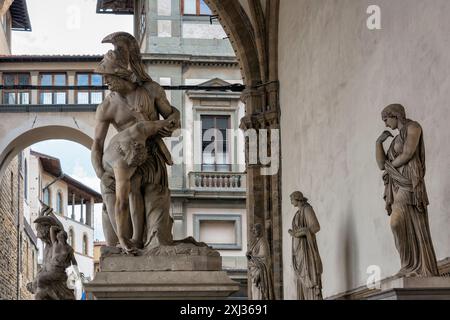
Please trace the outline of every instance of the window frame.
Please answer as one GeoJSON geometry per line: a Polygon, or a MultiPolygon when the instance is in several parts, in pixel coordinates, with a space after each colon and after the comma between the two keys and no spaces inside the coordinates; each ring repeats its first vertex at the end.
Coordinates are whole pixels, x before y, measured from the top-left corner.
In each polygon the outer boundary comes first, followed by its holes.
{"type": "MultiPolygon", "coordinates": [[[[102,96],[101,101],[103,101],[105,97],[105,91],[103,90],[74,90],[75,102],[77,104],[79,104],[78,93],[88,93],[88,102],[87,104],[83,104],[81,105],[86,105],[95,104],[96,106],[96,103],[92,103],[92,100],[91,93],[97,92],[101,92],[102,96]]],[[[87,72],[82,71],[78,71],[75,75],[75,82],[78,87],[78,76],[81,75],[88,75],[88,86],[92,85],[92,76],[95,75],[100,76],[102,79],[102,86],[104,83],[104,77],[100,74],[92,72],[86,71],[87,72]]]]}
{"type": "Polygon", "coordinates": [[[50,207],[52,207],[51,191],[50,188],[46,187],[48,188],[43,189],[42,194],[42,202],[50,207]],[[48,194],[48,203],[46,203],[45,198],[46,190],[48,194]]]}
{"type": "MultiPolygon", "coordinates": [[[[232,118],[230,114],[205,114],[201,113],[200,116],[201,126],[200,130],[201,140],[201,172],[232,172],[232,145],[230,137],[231,124],[232,118]],[[203,119],[205,117],[214,118],[214,122],[215,124],[214,128],[217,129],[217,118],[227,118],[227,126],[225,139],[226,145],[226,152],[227,150],[226,157],[227,155],[226,163],[222,164],[217,164],[217,158],[215,157],[215,164],[206,164],[204,161],[204,153],[203,142],[204,144],[203,119]],[[205,170],[203,166],[214,166],[214,170],[205,170]],[[223,166],[223,167],[227,166],[227,171],[222,171],[218,170],[219,166],[223,166]]],[[[217,143],[217,139],[214,139],[214,142],[217,143]]],[[[214,149],[217,150],[217,144],[214,149]]],[[[212,143],[212,141],[209,142],[212,143]]],[[[217,154],[214,155],[217,156],[217,154]]]]}
{"type": "Polygon", "coordinates": [[[194,238],[201,242],[200,235],[200,225],[202,221],[207,221],[224,222],[235,221],[235,243],[226,244],[220,243],[206,243],[214,249],[219,250],[231,250],[238,251],[242,250],[242,215],[234,214],[193,214],[193,228],[194,238]]]}
{"type": "MultiPolygon", "coordinates": [[[[185,7],[185,1],[187,0],[181,0],[180,3],[181,7],[181,11],[180,11],[182,16],[193,16],[208,17],[212,15],[212,11],[210,8],[210,14],[202,14],[201,11],[201,5],[200,1],[203,1],[201,0],[195,0],[196,2],[196,14],[189,13],[185,13],[184,11],[185,7]]],[[[206,2],[205,5],[207,5],[206,2]]],[[[208,7],[209,9],[209,6],[208,7]]]]}
{"type": "MultiPolygon", "coordinates": [[[[6,105],[27,105],[31,104],[31,90],[9,89],[6,89],[2,90],[2,103],[6,105]],[[10,104],[5,101],[5,94],[9,94],[7,93],[14,93],[15,97],[15,104],[10,104]],[[28,93],[28,103],[24,104],[19,101],[19,93],[28,93]]],[[[2,75],[2,84],[6,86],[5,80],[5,76],[12,75],[14,75],[14,85],[19,85],[19,75],[27,75],[28,77],[28,85],[32,84],[31,83],[31,74],[28,72],[4,72],[2,75]]]]}
{"type": "Polygon", "coordinates": [[[68,81],[68,77],[67,72],[56,72],[52,71],[46,72],[48,71],[42,71],[44,72],[39,72],[38,77],[38,82],[39,86],[42,86],[42,81],[43,75],[51,75],[52,77],[52,84],[48,86],[49,89],[39,89],[38,92],[38,104],[41,105],[46,106],[57,105],[61,105],[60,103],[55,103],[55,93],[65,93],[65,101],[63,105],[68,104],[68,100],[69,90],[57,90],[51,89],[51,88],[55,86],[55,76],[58,75],[64,75],[65,77],[65,84],[63,85],[67,85],[68,81]],[[52,103],[48,104],[46,104],[42,103],[41,97],[41,93],[50,93],[48,92],[52,93],[52,103]]]}

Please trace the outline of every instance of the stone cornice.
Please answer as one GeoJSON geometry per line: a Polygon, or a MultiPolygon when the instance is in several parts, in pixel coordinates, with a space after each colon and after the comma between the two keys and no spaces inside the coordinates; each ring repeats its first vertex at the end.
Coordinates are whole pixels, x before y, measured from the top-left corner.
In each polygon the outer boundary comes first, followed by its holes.
{"type": "Polygon", "coordinates": [[[186,94],[189,98],[194,99],[230,99],[239,100],[240,98],[240,93],[238,92],[231,92],[211,91],[192,91],[188,90],[190,91],[186,91],[186,94]]]}
{"type": "Polygon", "coordinates": [[[186,64],[190,65],[211,66],[238,67],[238,62],[235,57],[225,56],[200,56],[177,54],[143,54],[142,57],[145,63],[156,64],[186,64]]]}

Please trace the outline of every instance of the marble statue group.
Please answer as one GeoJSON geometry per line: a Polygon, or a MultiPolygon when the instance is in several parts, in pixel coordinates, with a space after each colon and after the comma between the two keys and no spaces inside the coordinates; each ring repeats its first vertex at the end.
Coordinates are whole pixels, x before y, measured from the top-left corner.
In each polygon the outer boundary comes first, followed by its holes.
{"type": "Polygon", "coordinates": [[[109,51],[95,71],[103,76],[111,92],[97,109],[95,135],[92,151],[92,161],[96,174],[101,180],[101,190],[104,201],[103,228],[107,243],[111,248],[119,244],[126,253],[134,253],[139,250],[172,244],[172,220],[169,213],[170,197],[166,165],[172,165],[171,155],[162,139],[169,136],[180,127],[180,112],[171,106],[162,87],[150,78],[146,71],[141,58],[139,46],[135,38],[127,33],[119,32],[107,36],[102,42],[114,44],[115,50],[109,51]],[[105,141],[110,125],[119,131],[112,139],[109,145],[105,148],[105,141]],[[166,120],[159,120],[161,116],[166,120]]]}
{"type": "Polygon", "coordinates": [[[27,289],[34,294],[36,300],[75,300],[74,292],[66,286],[68,277],[65,270],[72,265],[78,274],[77,260],[76,262],[73,249],[67,242],[67,235],[62,224],[55,216],[52,209],[41,202],[42,208],[38,218],[33,222],[36,224],[37,236],[44,244],[43,260],[42,267],[38,272],[36,277],[32,282],[27,284],[27,289]]]}
{"type": "MultiPolygon", "coordinates": [[[[114,44],[114,48],[105,55],[96,72],[103,75],[111,93],[97,109],[95,137],[92,149],[92,163],[101,183],[101,188],[104,201],[103,226],[108,246],[113,247],[119,246],[124,254],[138,255],[159,253],[161,249],[182,244],[197,247],[205,247],[191,238],[175,242],[172,237],[172,219],[169,214],[170,196],[166,166],[172,164],[171,155],[162,140],[180,128],[180,112],[170,104],[162,87],[149,77],[142,62],[137,41],[127,33],[119,32],[107,36],[102,42],[114,44]],[[107,133],[110,125],[119,132],[105,145],[107,133]]],[[[424,181],[425,171],[425,153],[422,129],[418,123],[407,119],[405,109],[396,103],[385,108],[382,113],[382,119],[390,129],[399,131],[388,150],[384,150],[383,143],[393,135],[388,131],[383,132],[376,142],[376,159],[379,167],[384,173],[386,209],[391,218],[391,226],[401,262],[400,276],[438,276],[436,259],[431,238],[427,212],[428,200],[424,181]]],[[[314,210],[302,193],[297,191],[290,194],[291,202],[296,210],[289,233],[292,239],[292,266],[296,275],[298,300],[322,300],[322,279],[323,268],[316,238],[320,225],[314,210]]],[[[255,223],[247,255],[251,291],[253,299],[274,299],[270,246],[261,223],[255,223]]]]}
{"type": "MultiPolygon", "coordinates": [[[[102,220],[107,246],[127,255],[189,254],[196,250],[206,255],[212,254],[209,247],[190,238],[174,242],[172,235],[172,219],[170,215],[170,195],[166,165],[173,165],[171,155],[163,140],[180,127],[180,112],[170,104],[162,87],[152,79],[145,70],[136,39],[128,33],[118,32],[106,37],[102,42],[114,44],[114,49],[106,54],[95,72],[103,75],[106,83],[111,92],[100,105],[97,110],[94,142],[92,148],[92,164],[101,183],[101,190],[104,202],[102,220]],[[107,143],[107,135],[111,126],[118,131],[107,143]]],[[[429,204],[424,178],[426,170],[423,132],[419,123],[408,119],[404,107],[394,103],[383,110],[382,119],[388,128],[399,131],[395,138],[390,131],[384,131],[376,141],[376,160],[379,168],[383,173],[385,188],[384,198],[401,264],[400,276],[430,277],[439,275],[429,225],[427,208],[429,204]],[[386,151],[383,144],[388,138],[394,138],[386,151]]],[[[320,225],[314,210],[302,192],[296,191],[289,196],[295,212],[289,234],[292,239],[292,265],[296,278],[297,296],[298,300],[321,300],[323,267],[316,238],[320,225]]],[[[52,216],[51,209],[44,205],[41,216],[36,220],[38,236],[45,244],[43,268],[28,288],[39,299],[74,299],[73,292],[66,287],[67,276],[64,270],[71,265],[76,265],[73,250],[67,243],[67,235],[56,217],[52,216]]],[[[254,223],[247,253],[250,291],[253,299],[262,300],[275,299],[270,245],[262,223],[254,223]]]]}

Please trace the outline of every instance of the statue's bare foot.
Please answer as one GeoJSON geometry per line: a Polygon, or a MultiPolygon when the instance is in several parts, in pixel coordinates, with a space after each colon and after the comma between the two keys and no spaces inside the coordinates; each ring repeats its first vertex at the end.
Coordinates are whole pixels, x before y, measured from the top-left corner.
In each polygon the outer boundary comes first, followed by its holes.
{"type": "Polygon", "coordinates": [[[136,239],[131,239],[130,241],[133,246],[138,249],[143,249],[144,246],[143,241],[135,240],[136,239]]]}
{"type": "Polygon", "coordinates": [[[130,240],[123,238],[121,239],[119,239],[120,245],[123,252],[128,255],[134,255],[136,254],[138,249],[133,244],[130,240]]]}

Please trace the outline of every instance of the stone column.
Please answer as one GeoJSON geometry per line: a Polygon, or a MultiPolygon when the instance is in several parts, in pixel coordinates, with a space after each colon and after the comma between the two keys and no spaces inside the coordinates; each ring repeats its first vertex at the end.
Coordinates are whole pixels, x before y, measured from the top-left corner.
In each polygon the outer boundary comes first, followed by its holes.
{"type": "MultiPolygon", "coordinates": [[[[246,139],[247,190],[247,210],[249,245],[252,241],[251,229],[255,223],[259,223],[265,226],[265,235],[270,245],[275,295],[276,299],[282,299],[282,227],[279,191],[280,186],[281,168],[272,175],[265,175],[262,171],[264,168],[260,161],[260,147],[267,149],[267,156],[279,154],[279,150],[273,150],[271,143],[271,133],[273,129],[279,130],[279,115],[277,110],[269,101],[275,102],[278,89],[277,84],[270,83],[257,88],[245,89],[241,99],[246,105],[247,114],[241,121],[241,129],[245,130],[254,130],[258,139],[258,146],[257,150],[250,150],[251,145],[246,139]],[[267,141],[267,145],[260,145],[260,137],[265,132],[268,134],[267,141]],[[257,157],[257,163],[253,163],[250,152],[254,152],[257,157]],[[260,131],[264,129],[268,131],[260,131]]],[[[278,165],[281,165],[281,159],[278,159],[278,165]]],[[[251,291],[249,288],[249,298],[251,299],[251,291]]]]}
{"type": "Polygon", "coordinates": [[[94,201],[92,197],[90,200],[86,202],[86,225],[93,227],[92,226],[92,216],[94,201]]]}
{"type": "MultiPolygon", "coordinates": [[[[76,85],[76,76],[75,71],[68,71],[67,73],[67,77],[68,81],[67,84],[70,85],[76,85]]],[[[68,93],[68,100],[67,98],[68,104],[75,104],[75,90],[69,90],[68,93]]]]}
{"type": "MultiPolygon", "coordinates": [[[[37,86],[39,83],[39,72],[35,71],[31,71],[30,74],[30,84],[33,85],[37,86]]],[[[38,90],[31,90],[30,103],[31,104],[39,104],[38,90]]]]}
{"type": "Polygon", "coordinates": [[[72,210],[71,219],[75,220],[75,195],[76,194],[72,193],[72,210]]]}
{"type": "Polygon", "coordinates": [[[84,223],[84,200],[85,199],[81,198],[80,211],[80,223],[84,223]]]}

